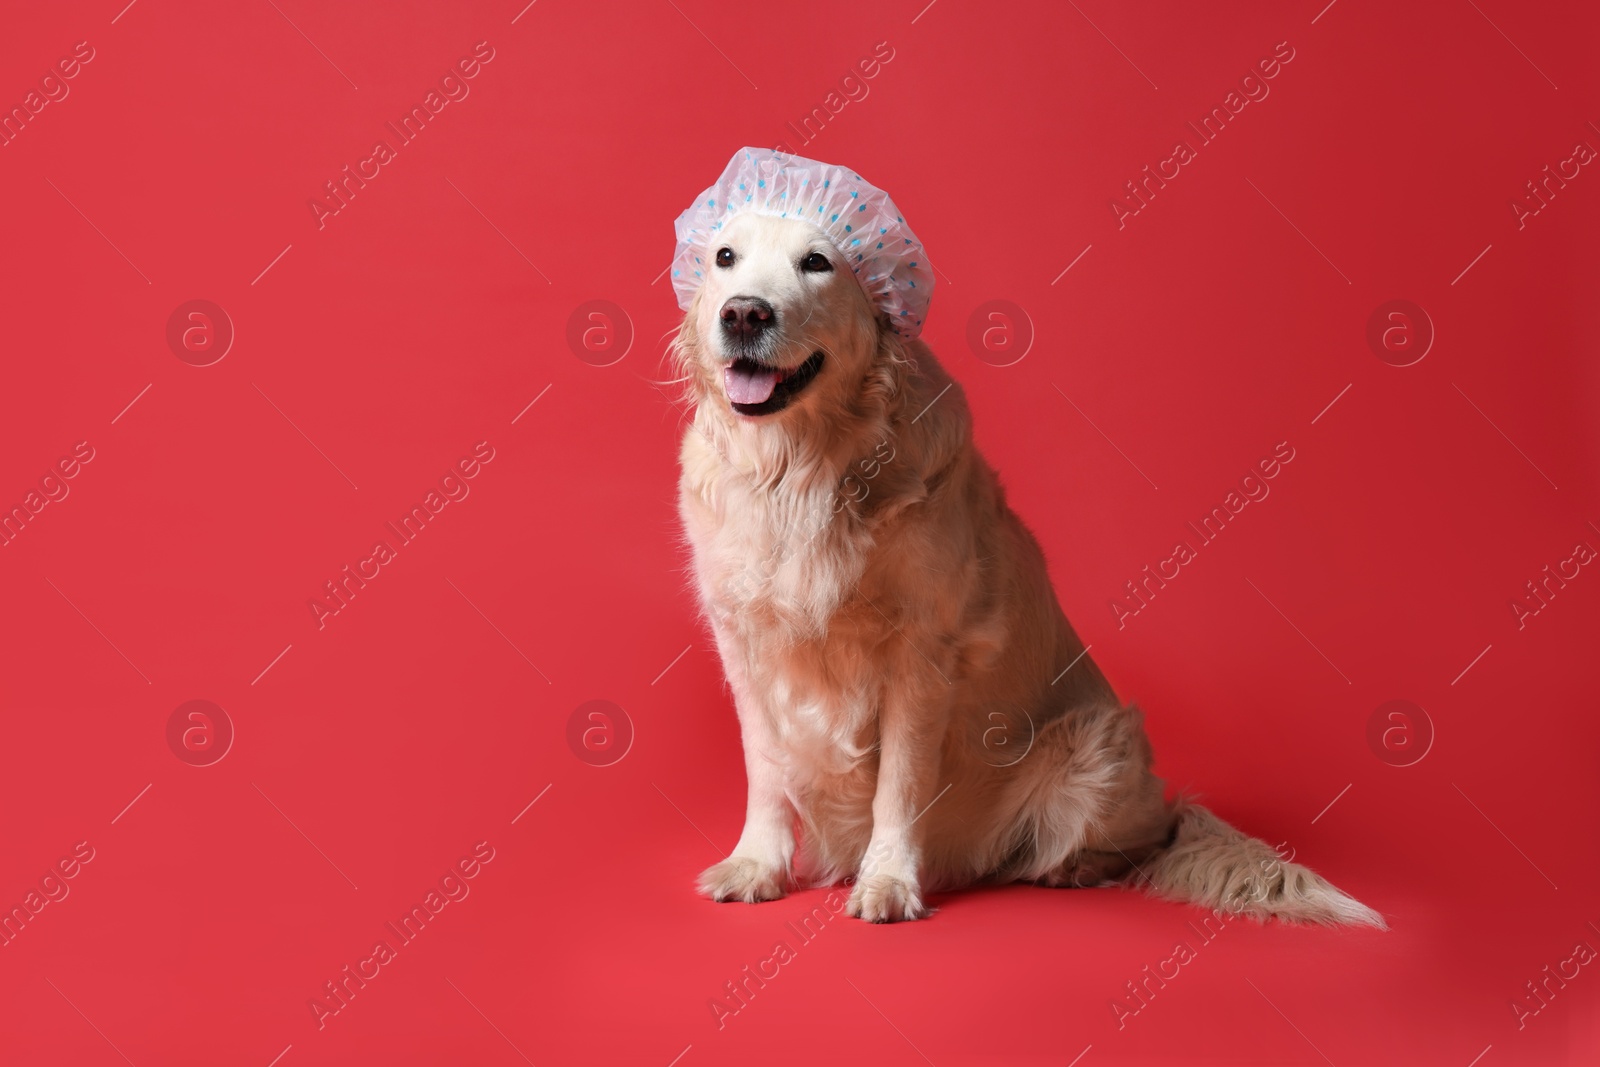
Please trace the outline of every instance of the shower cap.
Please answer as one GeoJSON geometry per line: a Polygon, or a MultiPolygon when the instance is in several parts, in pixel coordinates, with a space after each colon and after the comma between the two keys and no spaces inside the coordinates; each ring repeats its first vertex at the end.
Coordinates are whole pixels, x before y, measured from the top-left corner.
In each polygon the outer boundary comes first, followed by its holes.
{"type": "Polygon", "coordinates": [[[745,212],[809,221],[827,233],[870,298],[900,338],[909,341],[921,332],[935,279],[922,246],[889,196],[848,169],[762,148],[747,147],[737,151],[718,180],[675,220],[677,243],[671,271],[679,306],[686,309],[703,280],[715,236],[735,215],[745,212]]]}

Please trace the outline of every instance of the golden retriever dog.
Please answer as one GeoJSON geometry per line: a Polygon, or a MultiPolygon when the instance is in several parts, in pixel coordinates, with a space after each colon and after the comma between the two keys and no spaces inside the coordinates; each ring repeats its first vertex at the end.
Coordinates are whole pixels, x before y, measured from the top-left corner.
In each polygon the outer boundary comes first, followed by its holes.
{"type": "Polygon", "coordinates": [[[740,722],[749,794],[743,830],[732,854],[700,875],[699,890],[717,901],[768,902],[794,887],[852,882],[847,913],[875,923],[927,917],[927,895],[987,881],[1021,881],[1062,888],[1131,881],[1169,898],[1259,918],[1383,926],[1377,913],[1191,802],[1167,802],[1138,711],[1121,703],[1062,613],[1037,541],[1008,505],[996,474],[974,447],[965,396],[924,343],[896,335],[827,231],[799,218],[741,211],[719,225],[670,353],[693,410],[681,447],[680,510],[699,598],[714,634],[740,722]]]}

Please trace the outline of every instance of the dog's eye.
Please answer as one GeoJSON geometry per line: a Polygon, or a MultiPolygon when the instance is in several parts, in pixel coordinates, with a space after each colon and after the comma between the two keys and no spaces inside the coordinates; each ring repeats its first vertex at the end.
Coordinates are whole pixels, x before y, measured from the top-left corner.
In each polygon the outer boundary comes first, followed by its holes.
{"type": "Polygon", "coordinates": [[[723,268],[727,268],[733,265],[735,257],[733,252],[730,248],[724,247],[717,251],[715,261],[717,266],[723,268]]]}
{"type": "Polygon", "coordinates": [[[801,270],[809,272],[829,272],[834,269],[830,261],[824,254],[812,252],[801,261],[801,270]]]}

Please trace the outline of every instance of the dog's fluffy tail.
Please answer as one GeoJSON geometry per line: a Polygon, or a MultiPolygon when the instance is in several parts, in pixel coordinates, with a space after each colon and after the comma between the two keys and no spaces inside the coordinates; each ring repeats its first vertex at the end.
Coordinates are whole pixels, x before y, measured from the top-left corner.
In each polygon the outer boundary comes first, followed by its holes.
{"type": "Polygon", "coordinates": [[[1204,808],[1180,798],[1172,809],[1176,820],[1172,843],[1141,864],[1136,878],[1158,896],[1205,906],[1219,912],[1245,915],[1262,921],[1272,916],[1286,921],[1328,924],[1356,924],[1388,929],[1381,915],[1347,895],[1308,868],[1286,860],[1263,841],[1246,836],[1204,808]]]}

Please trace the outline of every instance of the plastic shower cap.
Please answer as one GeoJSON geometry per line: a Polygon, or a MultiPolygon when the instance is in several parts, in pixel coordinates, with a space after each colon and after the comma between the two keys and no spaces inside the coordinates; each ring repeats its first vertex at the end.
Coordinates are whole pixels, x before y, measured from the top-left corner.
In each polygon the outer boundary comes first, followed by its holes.
{"type": "Polygon", "coordinates": [[[715,236],[737,213],[748,212],[813,222],[831,238],[870,298],[902,340],[913,340],[921,331],[935,279],[922,246],[888,195],[848,169],[762,148],[746,147],[735,154],[718,180],[675,220],[677,243],[671,277],[680,307],[686,310],[703,280],[715,236]]]}

